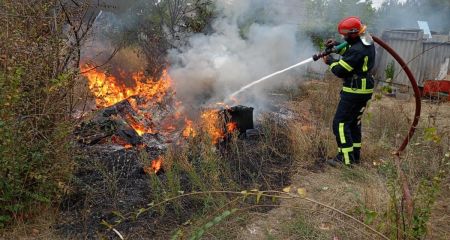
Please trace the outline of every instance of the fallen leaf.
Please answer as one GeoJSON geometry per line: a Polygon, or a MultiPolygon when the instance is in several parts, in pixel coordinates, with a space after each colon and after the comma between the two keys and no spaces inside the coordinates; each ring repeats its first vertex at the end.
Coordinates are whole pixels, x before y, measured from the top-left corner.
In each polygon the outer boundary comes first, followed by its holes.
{"type": "Polygon", "coordinates": [[[283,188],[283,192],[289,193],[291,188],[290,186],[283,188]]]}
{"type": "Polygon", "coordinates": [[[299,188],[298,187],[297,192],[300,197],[305,197],[306,195],[306,189],[304,188],[299,188]]]}

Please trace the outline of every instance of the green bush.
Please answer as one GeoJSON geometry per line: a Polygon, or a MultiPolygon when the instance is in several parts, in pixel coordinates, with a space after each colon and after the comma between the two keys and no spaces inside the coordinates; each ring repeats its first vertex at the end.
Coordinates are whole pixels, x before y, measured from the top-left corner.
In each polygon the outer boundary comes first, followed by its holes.
{"type": "Polygon", "coordinates": [[[0,42],[8,47],[0,51],[0,129],[0,228],[10,223],[26,221],[34,216],[45,207],[55,202],[65,187],[65,182],[72,168],[70,148],[68,137],[71,129],[69,100],[71,96],[70,92],[74,75],[60,69],[60,57],[64,57],[60,49],[63,43],[62,30],[54,27],[61,26],[62,19],[55,15],[51,20],[45,17],[55,5],[50,0],[45,3],[34,4],[33,8],[24,7],[23,3],[15,1],[4,1],[4,9],[12,16],[28,16],[27,18],[17,17],[1,18],[0,23],[5,28],[0,33],[0,42]]]}
{"type": "Polygon", "coordinates": [[[387,66],[385,70],[385,77],[386,79],[390,79],[392,83],[394,77],[395,69],[395,65],[394,61],[391,61],[387,66]]]}

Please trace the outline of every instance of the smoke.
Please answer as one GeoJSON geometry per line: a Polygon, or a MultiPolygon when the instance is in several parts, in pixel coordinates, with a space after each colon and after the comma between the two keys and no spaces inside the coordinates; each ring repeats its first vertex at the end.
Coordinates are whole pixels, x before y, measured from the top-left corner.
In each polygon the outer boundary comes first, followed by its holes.
{"type": "Polygon", "coordinates": [[[450,28],[450,3],[446,3],[442,2],[425,0],[417,1],[405,1],[389,0],[382,4],[382,5],[378,10],[378,14],[376,22],[377,27],[379,30],[394,29],[418,29],[418,25],[417,21],[427,21],[431,31],[437,32],[445,35],[449,34],[450,28]]]}
{"type": "MultiPolygon", "coordinates": [[[[195,106],[223,101],[227,96],[241,87],[264,76],[297,63],[311,56],[313,52],[312,44],[306,39],[302,39],[298,31],[298,25],[292,24],[288,16],[281,14],[284,10],[277,7],[285,7],[275,1],[253,0],[218,0],[216,4],[219,15],[211,27],[212,31],[208,34],[196,34],[189,38],[187,45],[178,49],[174,49],[169,52],[169,60],[171,67],[169,73],[174,80],[177,96],[188,105],[195,106]]],[[[263,107],[266,101],[266,89],[271,89],[278,86],[285,85],[301,76],[301,68],[273,78],[260,86],[256,86],[238,96],[240,104],[248,104],[255,107],[263,107]]]]}
{"type": "MultiPolygon", "coordinates": [[[[169,72],[174,82],[177,97],[188,106],[199,106],[222,101],[229,95],[243,86],[262,77],[295,64],[311,56],[315,51],[309,38],[299,32],[301,20],[297,13],[302,11],[303,4],[292,5],[296,0],[216,0],[215,5],[217,14],[216,18],[209,27],[208,33],[195,34],[189,37],[186,45],[183,37],[183,43],[168,51],[169,72]]],[[[157,58],[142,58],[143,52],[132,48],[138,46],[142,48],[154,46],[146,44],[145,37],[153,40],[151,32],[141,34],[143,22],[146,14],[153,14],[152,8],[155,6],[147,1],[133,1],[133,7],[120,13],[110,13],[105,11],[100,15],[95,23],[91,38],[85,45],[82,51],[83,60],[98,65],[107,64],[101,68],[113,73],[116,66],[131,72],[154,66],[149,60],[157,58]],[[130,43],[128,48],[123,48],[113,58],[109,59],[117,43],[117,39],[123,39],[130,43]]],[[[241,104],[246,104],[256,107],[264,107],[268,90],[281,86],[289,86],[300,78],[306,68],[300,67],[269,80],[260,85],[255,86],[238,96],[241,104]]]]}

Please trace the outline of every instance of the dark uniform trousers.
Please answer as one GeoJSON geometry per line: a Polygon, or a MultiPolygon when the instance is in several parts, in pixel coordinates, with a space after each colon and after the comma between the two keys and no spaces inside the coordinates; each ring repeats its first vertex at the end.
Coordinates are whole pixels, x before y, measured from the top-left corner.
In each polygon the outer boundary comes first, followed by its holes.
{"type": "Polygon", "coordinates": [[[333,121],[333,132],[336,137],[336,141],[338,145],[338,150],[339,152],[337,157],[346,164],[359,163],[360,159],[361,139],[361,126],[362,116],[369,100],[371,99],[372,94],[354,94],[341,92],[341,98],[336,111],[333,121]]]}
{"type": "Polygon", "coordinates": [[[341,97],[333,122],[333,132],[336,137],[338,148],[337,160],[346,164],[359,163],[360,159],[361,141],[361,121],[362,115],[366,107],[367,103],[372,97],[374,85],[373,79],[368,73],[374,67],[375,53],[375,48],[373,44],[365,46],[359,37],[350,41],[348,41],[349,45],[340,51],[341,59],[331,59],[326,63],[330,65],[330,70],[338,77],[343,78],[343,87],[341,93],[341,97]]]}

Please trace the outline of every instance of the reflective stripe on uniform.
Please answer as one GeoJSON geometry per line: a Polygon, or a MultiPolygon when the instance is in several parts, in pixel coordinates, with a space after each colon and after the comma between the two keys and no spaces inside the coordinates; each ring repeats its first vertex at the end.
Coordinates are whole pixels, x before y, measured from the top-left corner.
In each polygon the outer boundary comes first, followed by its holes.
{"type": "Polygon", "coordinates": [[[348,63],[341,59],[338,63],[348,71],[350,72],[353,70],[353,66],[352,68],[348,63]]]}
{"type": "Polygon", "coordinates": [[[367,72],[368,70],[368,60],[369,60],[368,56],[365,56],[364,60],[363,69],[362,67],[363,72],[367,72]]]}
{"type": "Polygon", "coordinates": [[[337,62],[335,62],[330,65],[330,70],[334,67],[340,63],[337,62]]]}
{"type": "Polygon", "coordinates": [[[353,143],[353,147],[356,148],[361,148],[362,144],[360,143],[353,143]]]}
{"type": "Polygon", "coordinates": [[[366,78],[363,78],[361,79],[362,83],[362,88],[360,89],[365,90],[366,90],[366,85],[367,83],[366,78]]]}
{"type": "Polygon", "coordinates": [[[350,148],[342,148],[342,152],[344,157],[344,161],[346,165],[349,165],[350,163],[350,157],[349,153],[353,152],[353,147],[348,147],[350,148]]]}
{"type": "Polygon", "coordinates": [[[344,144],[346,143],[346,141],[344,133],[344,123],[339,123],[339,134],[341,143],[344,144]]]}
{"type": "Polygon", "coordinates": [[[347,87],[343,87],[343,92],[353,93],[358,94],[369,94],[373,93],[373,89],[364,89],[366,90],[360,89],[355,89],[347,87]]]}

